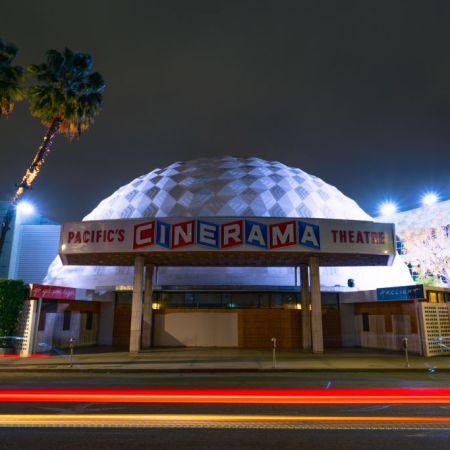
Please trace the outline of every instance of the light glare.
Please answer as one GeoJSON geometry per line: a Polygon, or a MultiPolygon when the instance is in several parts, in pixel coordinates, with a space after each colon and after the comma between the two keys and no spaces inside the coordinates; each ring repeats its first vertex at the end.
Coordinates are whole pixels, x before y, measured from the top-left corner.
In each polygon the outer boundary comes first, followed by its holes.
{"type": "Polygon", "coordinates": [[[30,203],[25,201],[22,201],[18,203],[17,208],[18,212],[22,213],[20,214],[29,215],[34,214],[35,210],[34,206],[30,203]]]}
{"type": "Polygon", "coordinates": [[[422,197],[422,202],[424,205],[429,206],[434,204],[438,201],[438,197],[435,193],[431,192],[426,194],[422,197]]]}
{"type": "Polygon", "coordinates": [[[397,211],[397,207],[395,203],[391,202],[384,202],[380,207],[380,211],[383,216],[389,216],[393,214],[397,211]]]}

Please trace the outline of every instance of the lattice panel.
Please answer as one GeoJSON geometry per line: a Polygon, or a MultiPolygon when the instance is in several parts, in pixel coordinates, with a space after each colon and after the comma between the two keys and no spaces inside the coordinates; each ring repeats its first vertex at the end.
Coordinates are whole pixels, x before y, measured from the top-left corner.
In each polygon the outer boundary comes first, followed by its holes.
{"type": "Polygon", "coordinates": [[[424,302],[421,303],[424,331],[425,346],[424,350],[425,356],[445,355],[450,354],[450,325],[449,310],[447,304],[436,304],[424,302]]]}
{"type": "Polygon", "coordinates": [[[29,349],[32,329],[32,323],[33,317],[32,313],[33,309],[33,304],[31,300],[26,300],[23,305],[21,315],[20,321],[20,325],[18,331],[18,336],[22,338],[22,339],[16,341],[15,346],[16,353],[23,354],[27,353],[29,349]]]}

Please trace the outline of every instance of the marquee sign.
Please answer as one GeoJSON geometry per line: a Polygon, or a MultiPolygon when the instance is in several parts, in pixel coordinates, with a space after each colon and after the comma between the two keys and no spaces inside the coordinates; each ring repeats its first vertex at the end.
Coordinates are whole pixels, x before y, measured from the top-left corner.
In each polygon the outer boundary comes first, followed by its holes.
{"type": "Polygon", "coordinates": [[[67,223],[62,226],[60,244],[60,254],[63,260],[65,255],[92,253],[98,254],[113,253],[191,252],[213,251],[224,252],[291,252],[326,253],[347,253],[381,255],[395,255],[395,233],[393,224],[362,221],[298,218],[168,218],[134,219],[76,222],[67,223]]]}

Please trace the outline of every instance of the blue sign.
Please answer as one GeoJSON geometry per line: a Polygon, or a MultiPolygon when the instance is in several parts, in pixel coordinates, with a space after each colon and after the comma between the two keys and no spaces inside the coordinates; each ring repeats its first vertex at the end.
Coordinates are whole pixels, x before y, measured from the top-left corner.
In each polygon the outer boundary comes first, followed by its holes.
{"type": "Polygon", "coordinates": [[[423,285],[412,285],[408,286],[393,287],[383,288],[377,288],[377,301],[402,300],[419,299],[424,298],[424,294],[423,285]]]}

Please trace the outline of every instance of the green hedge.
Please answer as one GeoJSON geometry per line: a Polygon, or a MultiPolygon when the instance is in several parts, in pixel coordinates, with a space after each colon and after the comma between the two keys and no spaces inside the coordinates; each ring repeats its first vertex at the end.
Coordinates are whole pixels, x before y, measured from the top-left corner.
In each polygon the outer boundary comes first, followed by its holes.
{"type": "Polygon", "coordinates": [[[17,330],[18,322],[26,294],[26,290],[23,281],[19,280],[0,279],[0,346],[6,346],[10,344],[10,340],[1,339],[4,336],[13,336],[17,330]]]}

